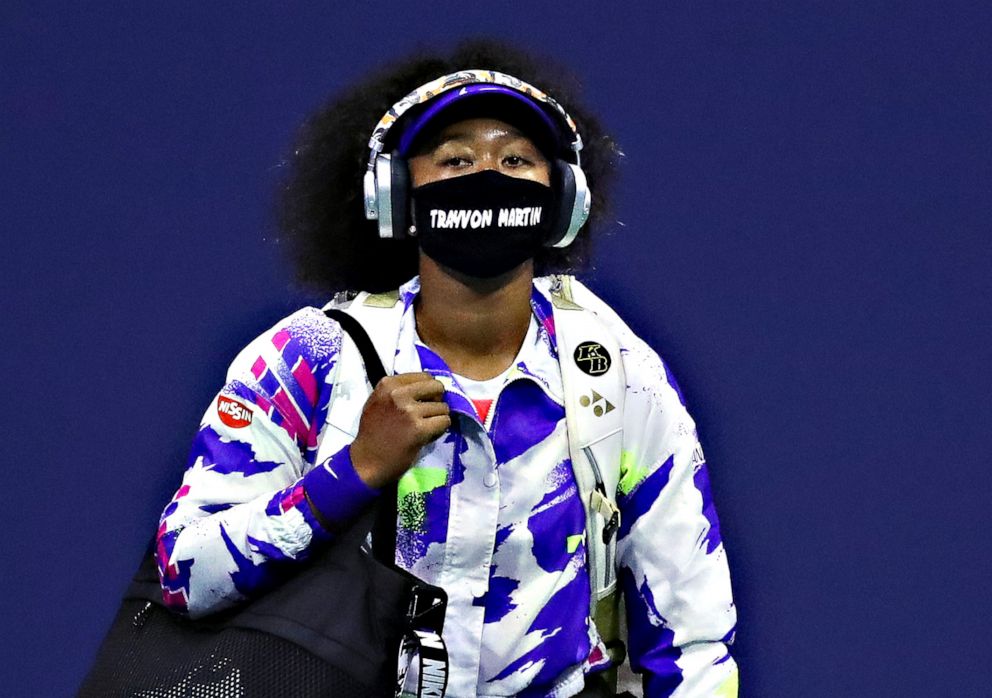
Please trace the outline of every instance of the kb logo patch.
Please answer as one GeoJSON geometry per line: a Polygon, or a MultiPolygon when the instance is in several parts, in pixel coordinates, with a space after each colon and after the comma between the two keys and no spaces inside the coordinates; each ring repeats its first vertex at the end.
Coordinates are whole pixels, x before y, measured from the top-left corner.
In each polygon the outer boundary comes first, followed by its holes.
{"type": "Polygon", "coordinates": [[[574,353],[574,359],[578,367],[587,374],[593,376],[598,376],[608,371],[611,365],[611,357],[604,347],[598,343],[590,341],[586,341],[578,345],[574,353]]]}

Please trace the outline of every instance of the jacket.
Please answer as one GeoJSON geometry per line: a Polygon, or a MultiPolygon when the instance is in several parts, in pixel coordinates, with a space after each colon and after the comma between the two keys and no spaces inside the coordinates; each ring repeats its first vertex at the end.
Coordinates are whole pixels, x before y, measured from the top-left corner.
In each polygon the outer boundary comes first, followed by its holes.
{"type": "MultiPolygon", "coordinates": [[[[420,285],[416,277],[399,290],[404,309],[393,371],[428,371],[444,384],[454,423],[446,434],[424,448],[399,485],[396,563],[450,594],[444,636],[451,656],[449,696],[570,696],[580,691],[586,674],[606,668],[609,659],[590,614],[583,513],[569,459],[559,360],[553,317],[546,278],[534,280],[531,327],[484,423],[443,360],[417,338],[412,306],[420,285]]],[[[173,607],[196,617],[224,608],[280,582],[299,561],[361,512],[378,495],[357,477],[348,454],[368,388],[364,373],[345,361],[340,328],[317,308],[304,308],[275,325],[238,354],[195,439],[182,485],[162,515],[156,549],[165,600],[173,607]],[[311,513],[306,492],[333,529],[325,530],[311,513]]],[[[676,381],[660,358],[593,294],[581,287],[580,303],[596,312],[619,338],[627,381],[618,503],[622,514],[617,543],[617,570],[627,609],[629,654],[633,670],[644,672],[646,696],[736,696],[736,666],[728,650],[736,624],[728,571],[702,449],[676,381]]]]}

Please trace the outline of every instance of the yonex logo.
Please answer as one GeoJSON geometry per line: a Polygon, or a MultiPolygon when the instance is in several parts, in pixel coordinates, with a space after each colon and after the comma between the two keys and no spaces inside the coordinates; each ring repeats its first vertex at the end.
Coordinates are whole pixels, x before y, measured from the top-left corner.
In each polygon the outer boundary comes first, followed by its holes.
{"type": "Polygon", "coordinates": [[[615,406],[605,398],[593,390],[591,396],[583,395],[579,397],[579,402],[582,407],[591,407],[595,416],[600,417],[613,410],[615,406]]]}
{"type": "Polygon", "coordinates": [[[578,367],[587,374],[593,376],[598,376],[608,371],[611,365],[611,357],[604,347],[599,343],[590,341],[586,341],[578,345],[573,356],[578,367]]]}

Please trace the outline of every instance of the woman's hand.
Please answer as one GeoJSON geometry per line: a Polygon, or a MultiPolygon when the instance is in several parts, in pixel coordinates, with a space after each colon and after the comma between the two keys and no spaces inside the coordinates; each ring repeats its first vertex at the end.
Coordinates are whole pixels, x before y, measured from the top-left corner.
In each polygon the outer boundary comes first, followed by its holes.
{"type": "Polygon", "coordinates": [[[400,478],[412,464],[421,448],[444,433],[452,425],[448,406],[443,400],[444,386],[427,372],[389,375],[379,382],[365,404],[360,421],[358,434],[352,444],[350,451],[352,463],[358,476],[370,487],[379,488],[400,478]]]}

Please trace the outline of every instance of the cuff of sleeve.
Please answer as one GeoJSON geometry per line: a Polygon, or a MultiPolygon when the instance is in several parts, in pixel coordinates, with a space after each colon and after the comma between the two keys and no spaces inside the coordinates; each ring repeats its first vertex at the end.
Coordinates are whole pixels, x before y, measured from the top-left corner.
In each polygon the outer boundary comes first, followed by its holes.
{"type": "Polygon", "coordinates": [[[305,491],[323,519],[334,528],[339,530],[350,524],[379,495],[379,490],[371,488],[363,482],[354,469],[350,456],[350,446],[346,446],[323,464],[313,469],[302,478],[305,491]]]}

